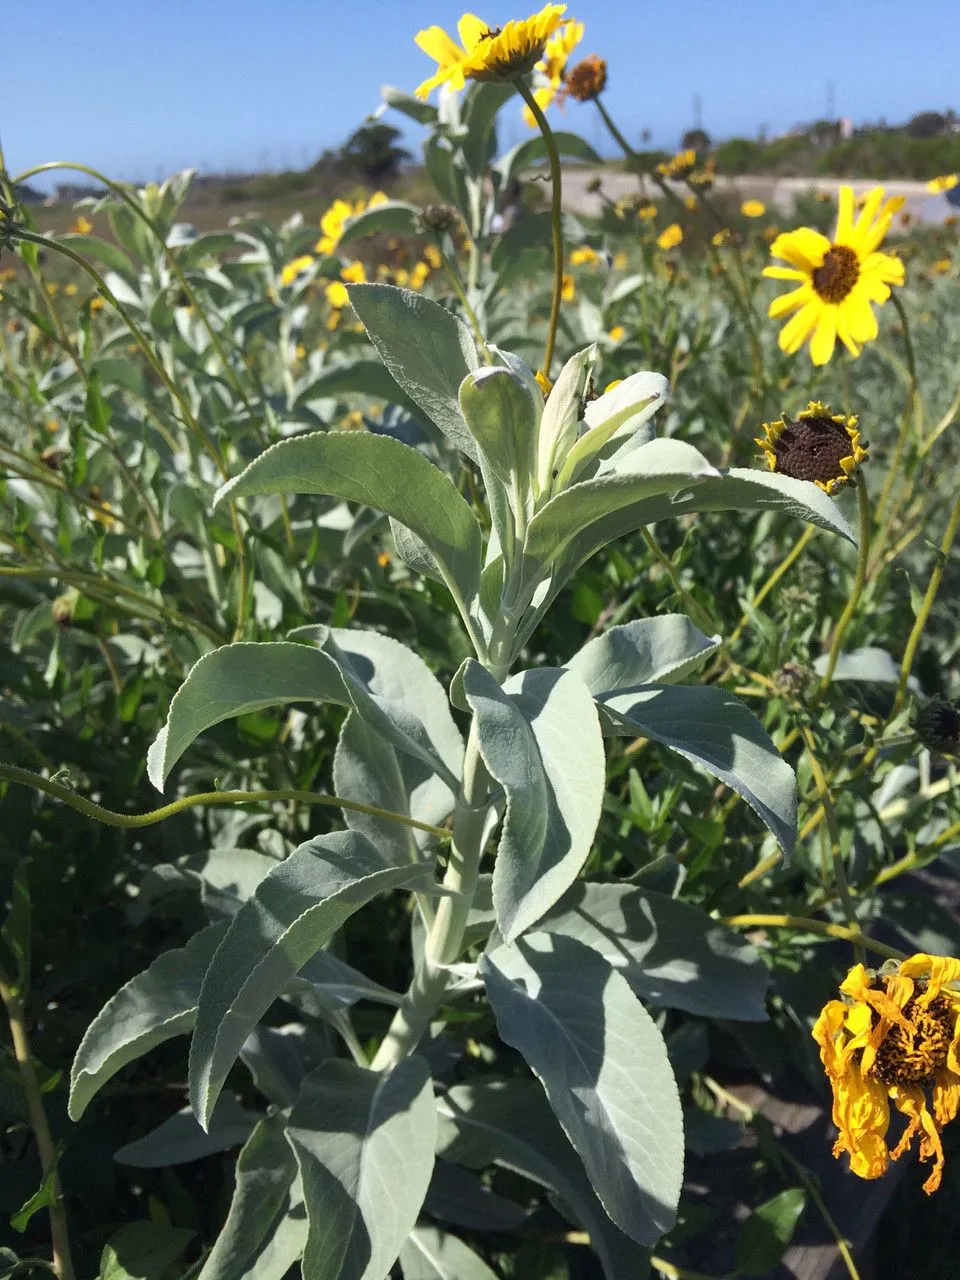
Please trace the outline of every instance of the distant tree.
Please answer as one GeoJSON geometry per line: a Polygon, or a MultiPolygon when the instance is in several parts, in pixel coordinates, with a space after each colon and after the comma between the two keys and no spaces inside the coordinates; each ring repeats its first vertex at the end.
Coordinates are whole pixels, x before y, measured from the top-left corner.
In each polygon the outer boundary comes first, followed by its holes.
{"type": "Polygon", "coordinates": [[[907,124],[906,131],[911,137],[922,138],[938,136],[946,132],[948,128],[948,121],[946,116],[939,112],[929,111],[919,113],[911,118],[907,124]]]}
{"type": "Polygon", "coordinates": [[[826,119],[820,119],[812,123],[807,131],[810,138],[817,146],[828,146],[836,144],[841,138],[841,127],[838,121],[826,119]]]}
{"type": "Polygon", "coordinates": [[[361,175],[374,184],[379,184],[396,176],[403,162],[410,158],[410,153],[396,144],[402,132],[390,124],[379,122],[371,125],[365,125],[354,132],[341,149],[340,156],[340,168],[346,172],[361,175]]]}
{"type": "Polygon", "coordinates": [[[707,132],[701,128],[693,128],[684,133],[681,140],[681,150],[691,149],[699,153],[708,152],[711,148],[711,140],[707,132]]]}

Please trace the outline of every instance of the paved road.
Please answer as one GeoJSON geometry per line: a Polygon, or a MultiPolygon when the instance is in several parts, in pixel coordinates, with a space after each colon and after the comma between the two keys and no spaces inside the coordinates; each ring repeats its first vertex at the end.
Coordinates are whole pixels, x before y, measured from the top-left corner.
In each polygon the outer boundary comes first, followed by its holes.
{"type": "MultiPolygon", "coordinates": [[[[790,213],[797,195],[811,190],[828,192],[835,200],[840,182],[848,182],[857,194],[876,186],[876,180],[821,178],[774,178],[760,175],[734,179],[720,177],[715,184],[718,191],[733,192],[742,199],[755,198],[784,213],[790,213]]],[[[613,170],[571,169],[564,170],[563,185],[563,205],[574,212],[597,216],[601,208],[601,197],[586,190],[589,183],[597,177],[602,178],[604,194],[613,201],[637,193],[637,177],[613,170]]],[[[950,204],[944,195],[930,195],[924,182],[893,180],[883,183],[887,195],[902,195],[907,199],[903,210],[910,213],[916,221],[927,223],[942,223],[946,216],[960,214],[960,208],[950,204]]],[[[655,197],[658,191],[651,183],[646,188],[655,197]]],[[[682,194],[687,194],[687,187],[681,187],[682,194]]]]}

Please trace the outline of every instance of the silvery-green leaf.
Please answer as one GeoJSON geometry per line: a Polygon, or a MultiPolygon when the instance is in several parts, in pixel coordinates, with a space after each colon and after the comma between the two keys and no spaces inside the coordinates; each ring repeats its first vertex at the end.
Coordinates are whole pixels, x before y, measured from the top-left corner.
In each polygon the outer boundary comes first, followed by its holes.
{"type": "Polygon", "coordinates": [[[458,394],[463,378],[480,365],[475,341],[469,329],[450,311],[416,292],[384,284],[356,284],[348,287],[351,304],[386,367],[397,382],[454,446],[476,461],[477,450],[460,414],[458,394]]]}
{"type": "Polygon", "coordinates": [[[454,598],[466,605],[475,598],[479,586],[482,546],[481,532],[473,511],[449,479],[416,450],[389,437],[355,432],[320,432],[285,440],[273,445],[218,491],[214,504],[253,494],[324,494],[375,508],[410,528],[428,546],[454,598]]]}
{"type": "Polygon", "coordinates": [[[91,1099],[105,1083],[123,1067],[157,1045],[177,1035],[188,1033],[193,1028],[202,980],[210,961],[226,930],[225,924],[215,924],[194,935],[184,947],[164,952],[143,972],[132,979],[110,999],[87,1029],[75,1056],[71,1070],[69,1113],[73,1120],[79,1120],[91,1099]]]}
{"type": "Polygon", "coordinates": [[[551,667],[519,673],[502,687],[477,663],[469,660],[462,672],[463,689],[476,718],[480,751],[487,769],[506,792],[507,806],[493,877],[493,899],[500,931],[510,941],[535,922],[571,886],[588,855],[599,818],[605,782],[605,762],[601,731],[590,694],[578,677],[551,667]]]}
{"type": "Polygon", "coordinates": [[[301,1172],[309,1220],[309,1232],[303,1260],[303,1280],[384,1280],[415,1224],[432,1174],[436,1136],[436,1116],[431,1078],[425,1060],[414,1055],[401,1061],[390,1073],[372,1072],[342,1060],[329,1060],[310,1076],[290,1117],[288,1132],[301,1172]]]}
{"type": "Polygon", "coordinates": [[[679,1008],[696,1015],[735,1020],[766,1020],[765,997],[770,973],[754,948],[736,933],[692,905],[630,885],[579,882],[538,924],[538,930],[573,938],[596,950],[624,976],[635,993],[645,1002],[664,1007],[679,1008]]]}
{"type": "Polygon", "coordinates": [[[302,844],[260,883],[253,897],[240,908],[213,957],[202,984],[190,1054],[190,1100],[196,1116],[205,1127],[226,1076],[251,1030],[309,959],[320,950],[346,919],[376,895],[398,888],[427,890],[434,881],[430,863],[388,866],[379,852],[361,833],[348,831],[330,833],[302,844]]]}
{"type": "MultiPolygon", "coordinates": [[[[240,1153],[236,1166],[236,1183],[226,1221],[201,1270],[198,1280],[282,1280],[286,1271],[267,1270],[265,1254],[269,1245],[281,1231],[290,1208],[291,1188],[297,1175],[296,1159],[284,1133],[284,1124],[278,1115],[272,1115],[259,1122],[240,1153]]],[[[301,1220],[300,1252],[295,1252],[286,1265],[287,1269],[299,1257],[306,1240],[306,1215],[301,1220]]]]}
{"type": "Polygon", "coordinates": [[[718,475],[714,467],[693,447],[673,438],[654,441],[631,453],[627,470],[576,484],[554,496],[533,518],[528,529],[525,547],[527,557],[534,565],[549,566],[577,538],[609,516],[635,510],[649,500],[678,490],[688,485],[695,488],[707,478],[718,475]]]}
{"type": "Polygon", "coordinates": [[[507,368],[495,366],[482,368],[467,375],[460,387],[459,401],[462,414],[473,436],[494,472],[503,483],[514,486],[521,495],[527,492],[532,478],[534,453],[543,402],[541,393],[535,386],[533,391],[507,368]]]}
{"type": "Polygon", "coordinates": [[[449,779],[452,773],[436,754],[421,722],[401,705],[389,705],[384,698],[377,698],[350,667],[328,628],[316,628],[317,647],[289,642],[237,643],[217,649],[201,658],[193,667],[172,700],[166,722],[148,752],[148,777],[159,790],[173,766],[197,737],[212,726],[250,711],[297,701],[327,701],[354,708],[392,743],[415,755],[449,779]]]}
{"type": "MultiPolygon", "coordinates": [[[[678,517],[696,512],[731,510],[773,510],[797,517],[855,542],[853,532],[836,503],[811,482],[757,470],[734,468],[721,475],[710,469],[704,474],[679,483],[673,490],[650,492],[591,521],[589,499],[583,508],[588,522],[578,524],[579,531],[558,556],[544,560],[550,567],[550,580],[523,621],[519,641],[527,639],[561,590],[578,568],[600,549],[638,529],[668,517],[678,517]]],[[[583,490],[589,493],[588,483],[604,482],[623,473],[629,485],[637,459],[642,460],[653,446],[679,442],[655,440],[638,448],[631,448],[629,440],[611,460],[618,466],[604,468],[596,481],[578,484],[552,500],[533,523],[560,501],[583,490]]],[[[560,530],[545,527],[543,531],[555,538],[560,530]]],[[[551,525],[563,525],[551,515],[551,525]]],[[[555,514],[563,516],[562,507],[555,514]]]]}
{"type": "Polygon", "coordinates": [[[338,248],[365,236],[376,234],[386,234],[416,236],[420,234],[420,207],[406,202],[390,200],[384,203],[374,205],[346,220],[338,242],[338,248]]]}
{"type": "MultiPolygon", "coordinates": [[[[517,145],[497,162],[496,167],[501,176],[502,187],[508,185],[513,178],[521,173],[547,163],[548,153],[543,138],[538,134],[517,145]]],[[[602,161],[593,148],[577,134],[568,131],[554,130],[553,140],[561,157],[582,160],[590,164],[601,165],[602,161]]]]}
{"type": "Polygon", "coordinates": [[[609,629],[585,644],[565,665],[577,673],[595,697],[601,698],[610,692],[649,683],[672,683],[680,681],[704,662],[718,648],[720,636],[709,638],[696,628],[684,614],[664,614],[635,620],[609,629]]]}
{"type": "Polygon", "coordinates": [[[497,1280],[495,1273],[459,1238],[435,1227],[421,1226],[414,1229],[400,1252],[399,1259],[404,1280],[497,1280]]]}
{"type": "Polygon", "coordinates": [[[188,1229],[176,1228],[147,1221],[130,1222],[113,1235],[103,1249],[97,1280],[161,1280],[194,1237],[194,1232],[188,1229]]]}
{"type": "Polygon", "coordinates": [[[796,835],[797,791],[794,774],[755,715],[733,694],[714,686],[650,685],[621,693],[604,694],[598,700],[606,732],[648,737],[660,742],[699,765],[741,795],[773,833],[787,854],[792,851],[796,835]]]}
{"type": "Polygon", "coordinates": [[[520,1205],[493,1192],[475,1175],[460,1165],[438,1158],[424,1203],[424,1211],[432,1218],[471,1230],[494,1231],[500,1232],[514,1230],[527,1216],[527,1210],[520,1205]]]}
{"type": "Polygon", "coordinates": [[[592,1247],[599,1257],[607,1280],[646,1275],[649,1253],[617,1228],[596,1198],[579,1157],[570,1145],[551,1110],[539,1085],[530,1080],[515,1078],[505,1080],[487,1077],[451,1087],[437,1102],[439,1122],[438,1154],[474,1169],[494,1164],[522,1175],[558,1193],[574,1223],[589,1234],[592,1247]]]}
{"type": "Polygon", "coordinates": [[[375,360],[356,360],[324,367],[304,385],[298,385],[292,408],[308,405],[313,401],[355,393],[385,400],[389,403],[410,404],[408,399],[382,364],[375,360]]]}
{"type": "Polygon", "coordinates": [[[427,577],[443,585],[443,577],[435,559],[424,541],[401,523],[391,518],[390,526],[398,556],[409,569],[422,576],[427,577]]]}
{"type": "MultiPolygon", "coordinates": [[[[392,719],[422,725],[422,738],[447,769],[446,782],[423,759],[397,750],[379,728],[352,715],[343,726],[335,759],[335,788],[337,795],[405,814],[433,825],[440,825],[452,811],[456,784],[462,770],[464,748],[461,735],[451,715],[446,692],[421,657],[395,639],[375,632],[333,628],[330,633],[344,667],[392,719]]],[[[382,851],[394,850],[397,860],[408,860],[431,839],[428,835],[375,816],[344,811],[346,824],[365,833],[382,851]]]]}
{"type": "Polygon", "coordinates": [[[537,450],[537,478],[538,492],[547,489],[555,472],[559,470],[572,443],[576,440],[582,418],[586,389],[597,358],[597,346],[592,345],[567,360],[545,402],[541,419],[537,450]]]}
{"type": "MultiPolygon", "coordinates": [[[[851,680],[870,683],[898,684],[901,669],[886,649],[874,646],[865,646],[838,656],[832,680],[851,680]]],[[[829,653],[819,654],[812,667],[818,675],[824,675],[829,661],[829,653]]],[[[916,693],[921,690],[915,677],[911,677],[910,685],[916,693]]]]}
{"type": "Polygon", "coordinates": [[[581,1157],[595,1191],[615,1224],[639,1244],[652,1244],[674,1225],[682,1180],[684,1149],[680,1100],[662,1036],[624,978],[595,951],[569,937],[536,933],[484,955],[480,966],[501,1037],[521,1053],[543,1085],[556,1116],[581,1157]]]}
{"type": "Polygon", "coordinates": [[[400,111],[421,124],[429,125],[435,122],[438,116],[437,108],[431,103],[423,102],[414,96],[392,86],[381,86],[381,95],[386,105],[400,111]]]}
{"type": "Polygon", "coordinates": [[[474,177],[482,180],[486,175],[487,167],[496,154],[497,138],[495,125],[498,112],[516,93],[516,87],[511,83],[473,82],[468,84],[464,100],[462,118],[467,134],[458,140],[465,161],[469,170],[474,177]]]}
{"type": "Polygon", "coordinates": [[[183,1108],[144,1136],[119,1148],[113,1155],[118,1163],[138,1168],[158,1168],[187,1163],[239,1146],[247,1141],[261,1117],[243,1110],[231,1096],[225,1095],[219,1098],[211,1116],[208,1131],[201,1129],[190,1108],[183,1108]]]}

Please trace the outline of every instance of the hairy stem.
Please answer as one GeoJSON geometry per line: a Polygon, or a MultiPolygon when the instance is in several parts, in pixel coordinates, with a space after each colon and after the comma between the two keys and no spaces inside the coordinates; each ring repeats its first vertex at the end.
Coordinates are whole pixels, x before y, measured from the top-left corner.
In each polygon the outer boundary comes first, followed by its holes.
{"type": "Polygon", "coordinates": [[[57,1170],[57,1154],[49,1127],[31,1054],[23,1001],[20,994],[5,977],[0,977],[0,995],[6,1010],[16,1060],[30,1120],[35,1139],[44,1181],[49,1180],[50,1192],[49,1214],[53,1257],[53,1272],[62,1280],[75,1280],[67,1222],[57,1170]]]}

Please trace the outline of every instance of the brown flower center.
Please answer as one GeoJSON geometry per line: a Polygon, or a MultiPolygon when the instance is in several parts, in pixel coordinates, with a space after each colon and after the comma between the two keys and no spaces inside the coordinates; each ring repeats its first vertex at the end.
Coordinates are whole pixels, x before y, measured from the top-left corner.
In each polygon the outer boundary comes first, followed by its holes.
{"type": "Polygon", "coordinates": [[[581,102],[586,102],[596,98],[604,90],[607,79],[607,63],[597,55],[589,55],[565,74],[564,96],[568,95],[581,102]]]}
{"type": "Polygon", "coordinates": [[[859,260],[855,251],[847,245],[833,244],[827,252],[821,265],[813,271],[812,278],[814,289],[825,302],[836,304],[846,298],[856,284],[859,277],[859,260]]]}
{"type": "Polygon", "coordinates": [[[786,425],[773,446],[777,464],[776,471],[793,478],[820,482],[826,484],[833,480],[846,478],[839,461],[852,455],[851,439],[845,427],[828,417],[803,417],[786,425]]]}
{"type": "Polygon", "coordinates": [[[871,1073],[887,1087],[914,1084],[926,1082],[946,1062],[953,1029],[954,1013],[950,1000],[942,995],[937,995],[926,1007],[919,1005],[915,997],[907,1001],[902,1010],[904,1017],[912,1024],[913,1032],[908,1032],[896,1024],[891,1027],[878,1049],[871,1073]]]}

